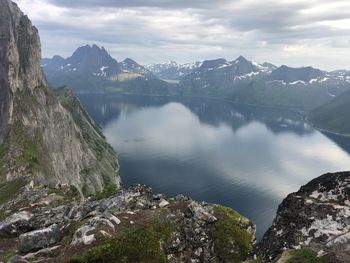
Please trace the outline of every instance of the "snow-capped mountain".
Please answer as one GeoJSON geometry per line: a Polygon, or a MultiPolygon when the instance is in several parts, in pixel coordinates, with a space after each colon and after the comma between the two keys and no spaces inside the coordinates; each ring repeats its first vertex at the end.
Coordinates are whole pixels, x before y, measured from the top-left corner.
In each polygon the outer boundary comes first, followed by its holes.
{"type": "Polygon", "coordinates": [[[129,58],[126,58],[125,60],[120,63],[121,68],[124,73],[133,73],[146,76],[148,75],[149,76],[153,74],[147,69],[143,66],[142,66],[135,61],[129,58]]]}
{"type": "Polygon", "coordinates": [[[92,87],[97,88],[104,85],[109,81],[121,81],[132,80],[137,78],[150,79],[155,78],[152,73],[132,59],[128,58],[119,63],[118,61],[111,57],[104,47],[99,47],[96,45],[85,45],[87,46],[80,47],[69,57],[65,59],[60,56],[55,56],[51,59],[47,58],[42,59],[42,66],[45,74],[49,82],[54,86],[69,85],[79,90],[88,89],[92,87]]]}
{"type": "Polygon", "coordinates": [[[198,87],[202,86],[204,88],[216,87],[221,89],[222,88],[231,85],[236,82],[249,80],[266,77],[267,75],[271,74],[272,70],[275,66],[271,64],[261,64],[254,62],[249,61],[245,58],[243,56],[239,56],[238,58],[232,61],[228,61],[222,58],[214,60],[210,60],[204,61],[200,67],[196,69],[190,74],[184,77],[181,82],[186,85],[190,84],[198,87]]]}
{"type": "Polygon", "coordinates": [[[271,72],[270,79],[273,81],[282,81],[289,84],[296,83],[311,83],[319,81],[319,80],[324,78],[326,74],[326,72],[311,67],[293,68],[284,65],[280,67],[271,72]]]}
{"type": "Polygon", "coordinates": [[[173,61],[168,61],[168,62],[146,65],[145,68],[147,69],[160,79],[175,80],[179,80],[186,75],[190,74],[192,71],[196,69],[202,65],[202,62],[179,64],[177,62],[173,61]]]}
{"type": "Polygon", "coordinates": [[[87,74],[92,75],[98,77],[108,78],[113,77],[117,75],[122,72],[122,70],[118,62],[110,56],[106,50],[102,46],[101,48],[96,45],[85,45],[87,46],[80,47],[69,57],[65,59],[59,56],[55,56],[51,59],[43,59],[42,64],[44,71],[48,79],[55,76],[63,76],[67,74],[73,74],[78,75],[87,74]]]}
{"type": "Polygon", "coordinates": [[[341,94],[345,91],[350,89],[350,75],[348,71],[342,71],[328,72],[310,67],[293,68],[286,66],[277,67],[273,64],[267,63],[262,64],[250,61],[241,56],[231,62],[224,59],[220,59],[204,61],[200,67],[196,69],[190,74],[182,78],[180,85],[182,89],[182,94],[199,96],[222,97],[235,101],[244,103],[257,104],[276,106],[288,106],[303,108],[309,108],[316,107],[341,94]]]}

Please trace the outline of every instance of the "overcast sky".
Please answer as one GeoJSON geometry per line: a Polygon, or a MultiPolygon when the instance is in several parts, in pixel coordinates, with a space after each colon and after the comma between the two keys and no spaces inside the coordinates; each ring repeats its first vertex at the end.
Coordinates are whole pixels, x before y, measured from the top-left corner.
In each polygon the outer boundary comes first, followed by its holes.
{"type": "Polygon", "coordinates": [[[148,0],[14,0],[39,29],[42,43],[43,56],[48,57],[58,54],[65,57],[70,56],[77,47],[95,43],[106,48],[114,58],[119,61],[127,57],[132,58],[142,64],[172,60],[180,62],[190,62],[221,57],[232,60],[241,54],[250,60],[261,62],[268,61],[278,65],[303,66],[312,65],[326,70],[343,68],[350,69],[350,0],[344,0],[148,0]]]}

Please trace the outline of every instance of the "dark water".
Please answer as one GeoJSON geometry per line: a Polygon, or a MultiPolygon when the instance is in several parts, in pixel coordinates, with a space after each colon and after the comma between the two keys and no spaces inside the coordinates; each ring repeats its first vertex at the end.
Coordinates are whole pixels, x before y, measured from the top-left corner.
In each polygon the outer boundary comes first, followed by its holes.
{"type": "Polygon", "coordinates": [[[117,97],[102,95],[80,95],[81,100],[93,118],[101,125],[108,140],[118,152],[121,168],[121,175],[124,186],[140,183],[150,185],[155,191],[172,196],[182,193],[196,199],[225,205],[233,208],[254,221],[258,226],[258,239],[271,224],[279,204],[287,194],[298,190],[303,184],[324,173],[350,169],[350,140],[345,138],[332,135],[325,135],[313,129],[302,121],[295,112],[234,105],[220,101],[205,99],[177,99],[130,96],[117,97]]]}

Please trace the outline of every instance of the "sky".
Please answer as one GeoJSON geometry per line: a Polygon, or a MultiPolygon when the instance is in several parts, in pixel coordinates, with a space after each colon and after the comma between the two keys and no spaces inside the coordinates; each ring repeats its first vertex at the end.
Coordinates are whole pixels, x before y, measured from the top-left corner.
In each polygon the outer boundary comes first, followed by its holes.
{"type": "Polygon", "coordinates": [[[119,61],[129,56],[141,64],[146,64],[174,60],[180,63],[199,61],[218,58],[234,59],[240,55],[257,62],[271,62],[277,65],[284,64],[295,67],[311,65],[325,70],[350,69],[350,0],[194,0],[15,0],[25,14],[27,14],[39,30],[41,38],[43,57],[51,57],[56,54],[66,57],[70,56],[77,47],[89,44],[104,46],[111,55],[119,61]]]}

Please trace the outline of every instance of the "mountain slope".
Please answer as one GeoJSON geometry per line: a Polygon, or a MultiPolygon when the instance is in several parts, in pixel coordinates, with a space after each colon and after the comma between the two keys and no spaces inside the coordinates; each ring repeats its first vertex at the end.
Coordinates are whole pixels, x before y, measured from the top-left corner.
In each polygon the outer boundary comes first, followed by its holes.
{"type": "Polygon", "coordinates": [[[179,80],[183,77],[191,73],[202,65],[202,62],[179,64],[174,61],[168,61],[170,62],[158,63],[145,66],[146,68],[156,76],[161,79],[170,80],[179,80]]]}
{"type": "Polygon", "coordinates": [[[204,61],[201,66],[190,74],[186,76],[181,80],[180,85],[183,91],[183,94],[190,95],[196,94],[202,96],[211,96],[229,98],[235,90],[239,90],[247,85],[254,79],[260,80],[265,78],[270,72],[269,67],[265,66],[249,61],[242,56],[233,61],[228,61],[224,59],[220,59],[204,61]]]}
{"type": "Polygon", "coordinates": [[[100,131],[82,108],[78,100],[71,95],[60,96],[60,100],[55,96],[48,86],[40,65],[40,42],[37,29],[33,27],[30,21],[19,9],[17,5],[8,0],[0,0],[0,28],[3,35],[0,39],[0,82],[1,96],[0,107],[1,111],[0,136],[0,180],[9,182],[19,178],[31,180],[40,185],[49,185],[66,184],[76,186],[80,192],[86,195],[99,191],[109,184],[119,186],[120,180],[117,172],[119,167],[117,162],[115,153],[106,142],[100,131]]]}
{"type": "Polygon", "coordinates": [[[350,135],[350,124],[349,120],[350,108],[350,91],[347,91],[340,96],[331,101],[324,105],[310,112],[308,116],[308,120],[312,123],[318,128],[337,133],[346,134],[350,135]]]}
{"type": "Polygon", "coordinates": [[[41,62],[43,67],[44,72],[50,84],[55,87],[67,85],[71,87],[78,92],[103,92],[134,93],[143,93],[146,87],[157,87],[149,90],[153,93],[157,93],[158,86],[162,94],[168,94],[168,83],[157,79],[150,71],[133,60],[128,58],[120,63],[110,56],[106,50],[102,47],[86,45],[77,49],[72,56],[65,59],[59,56],[55,56],[51,59],[44,58],[41,62]]]}
{"type": "Polygon", "coordinates": [[[271,80],[277,80],[282,81],[285,83],[292,83],[299,82],[308,83],[311,81],[318,81],[316,80],[325,76],[325,73],[320,70],[312,68],[313,67],[294,68],[288,67],[284,65],[283,65],[272,72],[270,76],[271,80]]]}
{"type": "Polygon", "coordinates": [[[291,107],[306,110],[315,108],[329,101],[350,89],[350,81],[345,73],[337,74],[337,72],[329,73],[311,67],[297,68],[293,68],[285,66],[277,67],[269,63],[259,64],[248,60],[241,56],[232,62],[222,59],[212,60],[203,62],[202,66],[183,78],[180,83],[181,90],[181,94],[195,96],[205,96],[223,98],[239,103],[278,107],[291,107]]]}

